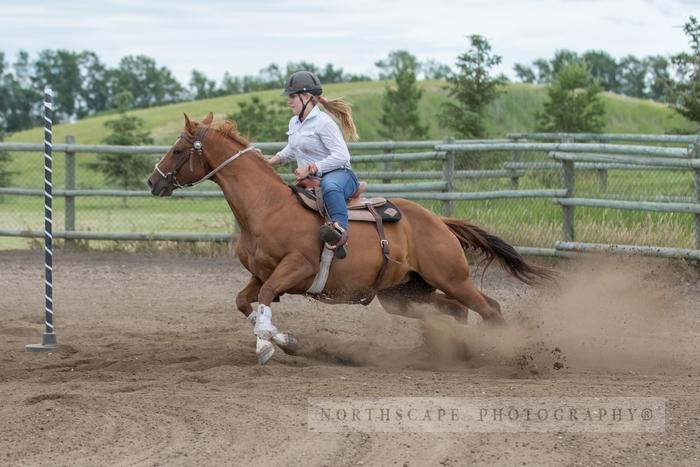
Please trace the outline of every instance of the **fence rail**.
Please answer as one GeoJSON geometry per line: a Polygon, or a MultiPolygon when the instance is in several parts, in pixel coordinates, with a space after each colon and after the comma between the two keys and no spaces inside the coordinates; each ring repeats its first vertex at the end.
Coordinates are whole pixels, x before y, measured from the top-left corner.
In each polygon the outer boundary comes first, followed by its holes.
{"type": "Polygon", "coordinates": [[[628,154],[638,156],[653,156],[679,158],[685,158],[692,157],[693,151],[685,148],[675,148],[643,146],[585,143],[533,143],[512,142],[508,143],[479,143],[475,144],[465,143],[443,144],[435,146],[436,150],[441,151],[470,152],[505,151],[533,151],[552,152],[556,151],[565,152],[584,152],[608,154],[628,154]]]}
{"type": "Polygon", "coordinates": [[[524,141],[537,140],[582,141],[610,141],[627,142],[650,143],[693,144],[698,140],[699,135],[654,135],[611,133],[536,133],[509,133],[506,137],[512,140],[520,140],[524,141]]]}
{"type": "MultiPolygon", "coordinates": [[[[360,177],[381,182],[368,184],[368,194],[424,201],[441,201],[443,215],[452,215],[455,202],[501,200],[549,199],[561,208],[561,239],[550,248],[519,246],[519,251],[529,254],[556,256],[570,256],[582,251],[615,250],[611,245],[580,242],[575,241],[575,207],[601,208],[664,213],[681,213],[694,216],[694,249],[622,245],[616,251],[640,251],[643,255],[658,250],[660,256],[700,259],[700,137],[692,135],[573,134],[512,133],[507,139],[489,140],[398,141],[355,143],[348,144],[352,151],[379,150],[383,153],[353,155],[353,162],[360,166],[364,164],[383,163],[384,170],[355,169],[360,177]],[[609,171],[650,170],[691,171],[695,186],[693,194],[664,194],[648,195],[651,199],[625,200],[620,193],[612,194],[606,200],[576,195],[576,172],[595,170],[598,178],[597,190],[604,195],[607,191],[609,171]],[[559,188],[520,188],[521,179],[556,169],[561,170],[562,180],[559,188]],[[499,168],[455,170],[465,160],[474,160],[475,154],[485,157],[504,152],[511,154],[511,160],[502,162],[499,168]],[[511,189],[464,190],[460,184],[491,180],[510,179],[511,189]],[[522,161],[522,156],[529,153],[546,153],[550,161],[522,161]],[[425,170],[405,170],[404,163],[418,163],[433,167],[425,170]],[[684,147],[662,147],[645,145],[651,143],[682,145],[684,147]],[[401,163],[400,170],[390,170],[391,163],[401,163]],[[530,140],[555,140],[559,142],[530,142],[530,140]],[[644,144],[608,144],[613,141],[644,144]],[[434,164],[442,165],[442,170],[435,170],[434,164]],[[597,141],[593,143],[581,143],[575,141],[597,141]]],[[[71,136],[65,144],[53,144],[54,153],[65,152],[65,189],[57,188],[52,192],[55,197],[65,199],[65,229],[55,232],[55,237],[64,239],[129,240],[229,241],[235,234],[183,232],[110,232],[76,231],[76,199],[102,197],[139,198],[152,197],[148,191],[107,189],[98,190],[76,189],[76,170],[75,155],[81,153],[164,154],[170,146],[118,146],[77,144],[71,136]]],[[[175,191],[174,199],[222,198],[221,191],[175,191]]],[[[43,144],[0,143],[0,151],[23,152],[42,152],[43,144]]],[[[24,187],[2,187],[0,196],[42,196],[43,190],[24,187]]],[[[40,237],[43,233],[27,229],[1,229],[0,236],[19,237],[40,237]]],[[[255,146],[264,151],[276,151],[283,147],[285,143],[259,143],[255,146]]],[[[293,181],[293,175],[283,174],[282,179],[293,181]]]]}

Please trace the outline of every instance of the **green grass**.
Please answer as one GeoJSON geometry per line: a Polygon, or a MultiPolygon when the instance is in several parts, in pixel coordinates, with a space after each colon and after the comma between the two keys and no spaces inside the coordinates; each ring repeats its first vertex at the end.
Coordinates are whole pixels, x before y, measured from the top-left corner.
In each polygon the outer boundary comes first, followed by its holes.
{"type": "MultiPolygon", "coordinates": [[[[235,221],[223,199],[172,199],[130,198],[126,209],[119,198],[84,198],[78,198],[76,226],[78,230],[122,232],[143,231],[231,232],[235,221]]],[[[576,208],[576,238],[582,241],[647,244],[692,248],[693,215],[650,213],[606,209],[576,208]]],[[[455,202],[455,216],[468,219],[515,244],[548,247],[561,237],[561,208],[546,199],[455,202]]],[[[607,112],[606,132],[661,134],[671,132],[693,132],[694,125],[662,104],[605,93],[604,100],[607,112]]],[[[544,87],[513,83],[489,108],[486,125],[491,137],[502,137],[509,132],[526,132],[535,130],[534,113],[540,110],[545,97],[544,87]]],[[[198,120],[212,110],[218,119],[236,110],[239,102],[249,99],[249,95],[236,95],[134,111],[146,124],[157,144],[170,144],[183,129],[183,112],[198,120]]],[[[689,172],[609,171],[607,192],[621,194],[632,199],[643,199],[657,195],[692,196],[692,179],[689,172]]],[[[325,94],[330,97],[345,97],[353,106],[358,131],[363,141],[380,140],[378,131],[382,96],[387,82],[365,82],[326,86],[325,94]]],[[[15,229],[43,229],[43,199],[36,197],[4,196],[0,202],[0,227],[15,229]]],[[[55,125],[54,142],[63,142],[68,134],[75,136],[78,143],[99,145],[107,133],[104,122],[114,116],[103,115],[71,124],[55,125]]],[[[425,81],[420,83],[425,91],[419,107],[425,122],[429,124],[429,139],[440,139],[449,132],[437,125],[440,106],[448,98],[442,82],[425,81]]],[[[43,155],[38,153],[15,153],[9,169],[18,173],[13,177],[13,186],[41,188],[43,184],[43,155]]],[[[84,166],[97,156],[89,154],[77,154],[77,188],[96,189],[107,187],[103,177],[84,166]]],[[[558,188],[560,184],[559,172],[529,172],[520,182],[520,188],[558,188]]],[[[480,191],[510,189],[510,180],[458,181],[457,190],[480,191]]],[[[577,172],[577,196],[604,197],[597,189],[597,180],[593,172],[577,172]]],[[[479,163],[457,160],[457,169],[496,167],[509,158],[509,154],[479,155],[479,163]]],[[[43,138],[41,127],[13,134],[7,141],[40,143],[43,138]]],[[[62,188],[65,175],[63,153],[54,153],[54,186],[62,188]]],[[[57,197],[54,202],[55,230],[63,230],[63,200],[57,197]]],[[[439,165],[431,161],[405,164],[405,170],[441,170],[439,165]]],[[[30,243],[26,239],[0,238],[0,248],[21,248],[30,243]]],[[[257,93],[264,102],[283,99],[276,90],[257,93]]],[[[422,202],[427,207],[441,213],[442,202],[422,202]]],[[[528,154],[526,160],[548,160],[544,154],[528,154]]],[[[379,168],[381,164],[357,165],[357,169],[379,168]]],[[[198,189],[218,189],[208,182],[198,189]]]]}

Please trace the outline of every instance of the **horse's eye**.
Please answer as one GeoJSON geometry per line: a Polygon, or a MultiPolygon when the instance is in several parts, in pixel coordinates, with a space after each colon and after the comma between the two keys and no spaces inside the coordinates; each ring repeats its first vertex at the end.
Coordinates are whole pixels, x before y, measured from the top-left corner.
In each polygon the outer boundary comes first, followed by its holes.
{"type": "Polygon", "coordinates": [[[179,155],[183,153],[184,152],[180,149],[174,149],[173,151],[174,155],[179,155]]]}

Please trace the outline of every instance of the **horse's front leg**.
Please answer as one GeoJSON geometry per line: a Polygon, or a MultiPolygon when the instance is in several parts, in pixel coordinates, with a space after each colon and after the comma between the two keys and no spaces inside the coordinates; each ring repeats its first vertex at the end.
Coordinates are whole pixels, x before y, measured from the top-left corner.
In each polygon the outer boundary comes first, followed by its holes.
{"type": "Polygon", "coordinates": [[[298,252],[293,252],[284,257],[267,280],[262,285],[258,293],[258,308],[249,317],[254,323],[254,332],[257,338],[256,352],[260,364],[265,364],[272,356],[274,352],[273,341],[288,354],[294,354],[298,347],[297,339],[291,334],[279,332],[272,322],[272,311],[270,306],[274,298],[298,286],[314,276],[318,271],[318,265],[314,265],[298,252]]]}
{"type": "MultiPolygon", "coordinates": [[[[252,324],[255,333],[259,315],[258,310],[254,311],[251,305],[254,302],[258,301],[258,296],[262,283],[260,279],[253,275],[247,285],[236,295],[236,305],[239,311],[241,311],[252,324]]],[[[288,354],[293,354],[296,350],[296,340],[294,337],[284,333],[280,333],[270,322],[268,333],[272,336],[265,339],[257,338],[258,350],[265,351],[271,356],[274,350],[270,342],[270,338],[276,343],[288,354]]]]}
{"type": "Polygon", "coordinates": [[[252,303],[257,301],[259,292],[263,282],[256,276],[251,276],[251,277],[248,283],[236,296],[236,308],[247,317],[253,312],[251,304],[252,303]]]}

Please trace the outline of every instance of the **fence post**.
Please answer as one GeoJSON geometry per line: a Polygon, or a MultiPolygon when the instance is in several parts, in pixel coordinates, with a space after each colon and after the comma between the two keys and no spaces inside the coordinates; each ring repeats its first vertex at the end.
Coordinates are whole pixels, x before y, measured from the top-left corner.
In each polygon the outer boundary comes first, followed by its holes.
{"type": "MultiPolygon", "coordinates": [[[[443,163],[443,179],[446,183],[446,187],[445,192],[449,193],[453,191],[454,185],[454,172],[455,154],[451,151],[447,151],[445,159],[443,163]]],[[[442,207],[443,215],[448,217],[453,215],[453,201],[449,200],[445,200],[442,207]]],[[[454,143],[454,139],[448,136],[443,139],[443,144],[450,144],[454,143]]]]}
{"type": "MultiPolygon", "coordinates": [[[[517,176],[513,176],[510,178],[511,184],[511,188],[515,190],[519,189],[519,177],[517,176]]],[[[513,151],[511,156],[511,160],[514,162],[520,162],[521,160],[522,152],[520,151],[513,151]]],[[[516,175],[517,171],[518,170],[513,170],[511,172],[516,175]]]]}
{"type": "MultiPolygon", "coordinates": [[[[71,151],[66,151],[65,156],[65,190],[74,190],[76,186],[75,181],[76,166],[75,161],[75,152],[71,151]]],[[[66,195],[64,199],[65,204],[64,227],[65,231],[75,231],[75,196],[70,195],[66,195]]],[[[67,145],[75,144],[75,137],[69,134],[65,139],[67,145]]],[[[70,247],[75,246],[75,241],[73,240],[65,239],[65,247],[70,247]]]]}
{"type": "MultiPolygon", "coordinates": [[[[384,161],[383,165],[384,169],[383,168],[384,172],[390,172],[391,170],[391,162],[387,161],[384,161]]],[[[393,149],[389,148],[385,148],[383,153],[385,155],[393,153],[393,149]]],[[[391,179],[385,179],[387,178],[383,179],[382,178],[382,183],[387,184],[391,183],[391,179]]]]}
{"type": "MultiPolygon", "coordinates": [[[[696,203],[700,204],[700,168],[694,168],[694,181],[695,189],[696,203]]],[[[700,250],[700,214],[696,212],[695,217],[695,248],[700,250]]],[[[694,144],[692,149],[694,158],[700,159],[700,124],[698,130],[699,135],[694,144]]]]}
{"type": "MultiPolygon", "coordinates": [[[[563,240],[567,242],[573,242],[575,237],[574,228],[574,224],[575,206],[562,206],[563,212],[563,240]]],[[[563,167],[563,187],[566,191],[565,197],[570,198],[574,196],[575,190],[575,176],[574,161],[562,161],[563,167]]]]}
{"type": "Polygon", "coordinates": [[[608,181],[608,173],[607,169],[596,169],[597,174],[598,188],[599,192],[604,193],[607,191],[608,181]]]}
{"type": "MultiPolygon", "coordinates": [[[[563,240],[566,242],[573,242],[575,238],[574,220],[575,216],[575,206],[562,206],[563,214],[563,240]]],[[[570,198],[574,197],[575,193],[575,165],[574,161],[562,161],[563,171],[563,187],[566,191],[565,197],[570,198]]],[[[570,142],[570,138],[563,138],[562,142],[570,142]]]]}

